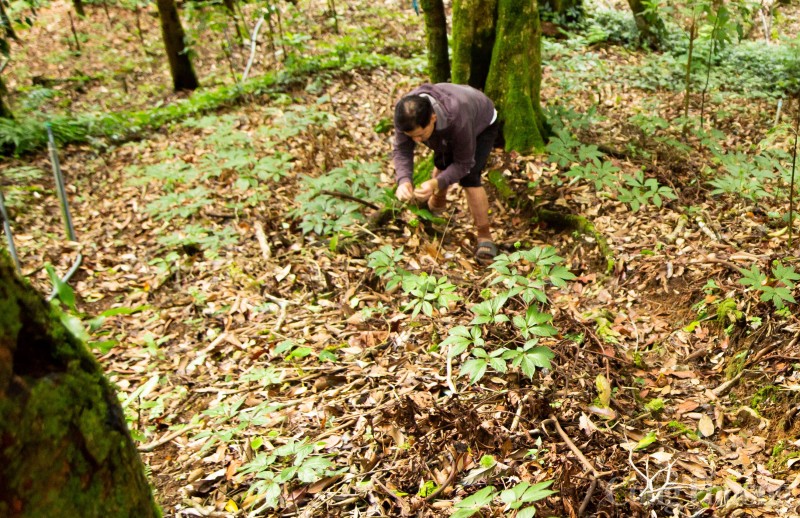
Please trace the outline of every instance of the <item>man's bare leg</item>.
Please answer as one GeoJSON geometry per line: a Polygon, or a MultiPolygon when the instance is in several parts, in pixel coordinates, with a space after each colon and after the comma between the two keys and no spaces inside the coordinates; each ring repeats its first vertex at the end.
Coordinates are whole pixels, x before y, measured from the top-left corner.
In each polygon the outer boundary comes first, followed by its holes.
{"type": "Polygon", "coordinates": [[[478,241],[492,241],[488,211],[489,209],[489,203],[484,187],[468,187],[464,188],[467,200],[467,203],[474,221],[478,237],[478,241]]]}
{"type": "MultiPolygon", "coordinates": [[[[428,207],[433,211],[442,211],[446,209],[447,205],[447,194],[448,188],[445,188],[436,192],[434,195],[429,198],[428,203],[428,207]]],[[[436,168],[434,168],[431,175],[432,178],[435,178],[442,172],[436,168]]]]}

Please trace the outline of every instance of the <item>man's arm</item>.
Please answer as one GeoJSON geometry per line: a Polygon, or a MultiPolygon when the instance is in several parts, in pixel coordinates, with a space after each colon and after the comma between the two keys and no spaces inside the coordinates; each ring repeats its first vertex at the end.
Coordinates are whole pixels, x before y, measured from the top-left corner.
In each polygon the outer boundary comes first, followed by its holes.
{"type": "Polygon", "coordinates": [[[395,133],[393,151],[393,161],[395,169],[395,174],[398,185],[408,182],[413,182],[413,166],[415,142],[401,131],[395,129],[395,133]]]}

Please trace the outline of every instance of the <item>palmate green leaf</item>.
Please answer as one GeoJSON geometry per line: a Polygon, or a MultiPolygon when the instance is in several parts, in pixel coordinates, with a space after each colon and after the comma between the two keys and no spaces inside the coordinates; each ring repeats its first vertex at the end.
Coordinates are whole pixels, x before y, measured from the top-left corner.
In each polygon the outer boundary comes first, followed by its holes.
{"type": "Polygon", "coordinates": [[[552,479],[532,485],[526,490],[521,498],[522,502],[528,503],[535,502],[543,499],[557,492],[549,489],[548,489],[553,483],[552,479]]]}
{"type": "Polygon", "coordinates": [[[574,280],[577,277],[565,267],[566,266],[558,265],[551,268],[548,274],[548,279],[554,286],[559,287],[566,287],[566,281],[574,280]]]}
{"type": "Polygon", "coordinates": [[[800,280],[800,274],[797,273],[793,267],[784,265],[779,261],[777,261],[772,268],[773,275],[777,281],[781,282],[791,289],[795,287],[795,281],[800,280]]]}
{"type": "Polygon", "coordinates": [[[534,306],[528,308],[525,317],[518,315],[513,318],[513,325],[518,328],[522,336],[527,339],[530,335],[541,336],[552,336],[558,333],[557,329],[548,323],[554,318],[549,314],[539,312],[534,306]]]}
{"type": "Polygon", "coordinates": [[[471,322],[471,325],[480,325],[490,323],[501,323],[509,321],[508,317],[500,312],[502,308],[508,299],[508,295],[499,295],[476,305],[469,309],[476,315],[471,322]]]}
{"type": "Polygon", "coordinates": [[[463,326],[457,326],[451,329],[447,338],[440,343],[440,347],[449,346],[448,354],[448,358],[452,358],[458,356],[464,352],[470,344],[481,348],[484,344],[484,340],[481,337],[481,330],[479,326],[474,326],[469,328],[463,326]]]}
{"type": "Polygon", "coordinates": [[[313,456],[306,459],[299,468],[297,472],[297,479],[304,483],[313,483],[320,479],[324,474],[325,470],[333,467],[333,462],[322,456],[313,456]]]}
{"type": "MultiPolygon", "coordinates": [[[[523,373],[527,376],[532,379],[537,367],[549,369],[552,367],[550,361],[556,356],[549,348],[542,346],[527,347],[513,360],[512,365],[519,366],[523,373]]],[[[536,343],[534,340],[527,343],[536,343]]]]}
{"type": "Polygon", "coordinates": [[[767,280],[766,276],[762,273],[758,265],[754,265],[749,269],[740,268],[739,271],[743,277],[737,281],[744,286],[749,286],[756,289],[761,289],[763,285],[765,285],[767,280]]]}
{"type": "Polygon", "coordinates": [[[455,504],[456,511],[451,516],[451,518],[468,518],[472,516],[482,508],[489,505],[492,501],[496,494],[495,488],[492,486],[487,486],[474,494],[455,504]]]}
{"type": "Polygon", "coordinates": [[[767,302],[771,301],[777,309],[781,309],[785,306],[785,302],[797,303],[788,287],[780,287],[764,286],[762,289],[763,293],[760,297],[761,301],[767,302]]]}
{"type": "Polygon", "coordinates": [[[464,363],[461,368],[460,373],[463,376],[469,376],[469,384],[473,384],[480,380],[484,375],[488,366],[488,362],[484,359],[479,359],[471,359],[464,363]]]}

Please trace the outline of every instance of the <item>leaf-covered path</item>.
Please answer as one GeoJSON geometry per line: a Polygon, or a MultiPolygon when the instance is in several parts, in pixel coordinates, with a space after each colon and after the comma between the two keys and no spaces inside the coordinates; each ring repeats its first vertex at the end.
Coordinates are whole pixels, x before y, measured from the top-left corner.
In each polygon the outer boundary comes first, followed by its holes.
{"type": "MultiPolygon", "coordinates": [[[[25,273],[44,291],[49,291],[43,263],[65,272],[79,249],[86,258],[73,283],[94,351],[118,389],[166,515],[443,516],[490,506],[489,485],[499,491],[552,481],[534,489],[540,516],[797,516],[800,476],[796,472],[800,357],[789,233],[769,213],[786,211],[787,130],[774,124],[775,102],[730,94],[713,101],[715,135],[668,125],[682,114],[681,95],[641,79],[653,60],[615,47],[597,48],[548,42],[544,96],[560,136],[544,155],[524,156],[495,152],[490,165],[525,203],[511,204],[490,188],[494,230],[503,255],[492,268],[480,268],[472,258],[474,237],[462,193],[454,190],[444,219],[432,223],[401,206],[378,226],[370,225],[373,208],[325,192],[339,191],[382,206],[390,201],[389,135],[374,131],[399,95],[423,79],[409,70],[362,67],[293,82],[244,104],[170,125],[149,138],[101,149],[79,145],[61,151],[80,245],[62,243],[58,208],[44,155],[5,165],[4,183],[25,273]],[[607,241],[615,262],[610,272],[591,234],[553,227],[534,217],[539,207],[586,217],[607,241]]],[[[505,504],[522,505],[522,493],[496,496],[491,515],[500,515],[505,504]]]]}

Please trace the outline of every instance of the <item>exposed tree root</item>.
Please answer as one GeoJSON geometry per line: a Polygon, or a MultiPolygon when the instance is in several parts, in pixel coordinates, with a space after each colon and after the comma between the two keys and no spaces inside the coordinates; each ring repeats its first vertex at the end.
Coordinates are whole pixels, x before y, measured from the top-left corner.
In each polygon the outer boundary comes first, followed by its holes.
{"type": "Polygon", "coordinates": [[[535,206],[527,196],[520,196],[509,184],[499,171],[489,171],[488,180],[493,186],[500,199],[508,205],[531,213],[533,220],[545,222],[558,229],[570,229],[591,237],[595,242],[606,263],[606,274],[614,269],[615,260],[612,252],[605,237],[597,231],[593,223],[583,216],[560,212],[535,206]]]}

